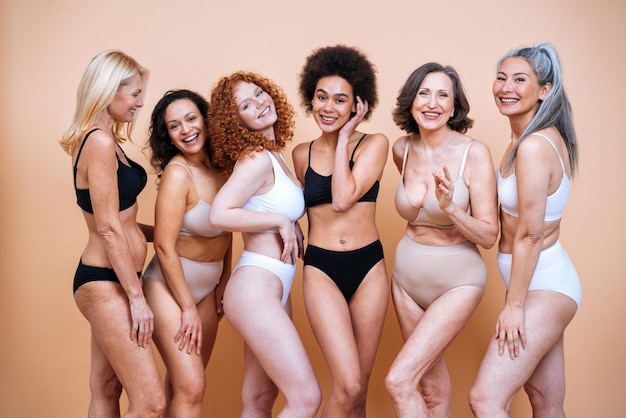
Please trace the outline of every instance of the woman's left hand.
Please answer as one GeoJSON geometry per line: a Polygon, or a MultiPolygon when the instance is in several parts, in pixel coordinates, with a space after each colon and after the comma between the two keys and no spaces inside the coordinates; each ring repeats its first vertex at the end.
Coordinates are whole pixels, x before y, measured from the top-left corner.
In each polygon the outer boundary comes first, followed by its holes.
{"type": "Polygon", "coordinates": [[[285,215],[285,222],[280,226],[278,230],[281,237],[283,241],[283,251],[280,259],[284,263],[291,264],[295,264],[298,257],[299,251],[299,242],[296,230],[292,224],[285,215]]]}
{"type": "Polygon", "coordinates": [[[363,120],[368,110],[368,101],[363,101],[358,95],[356,98],[356,113],[352,116],[348,122],[346,122],[339,132],[339,137],[350,138],[351,134],[355,131],[357,127],[363,120]]]}
{"type": "Polygon", "coordinates": [[[296,220],[295,226],[295,230],[297,238],[298,254],[297,253],[298,258],[302,258],[304,253],[304,235],[300,226],[298,222],[296,220]]]}

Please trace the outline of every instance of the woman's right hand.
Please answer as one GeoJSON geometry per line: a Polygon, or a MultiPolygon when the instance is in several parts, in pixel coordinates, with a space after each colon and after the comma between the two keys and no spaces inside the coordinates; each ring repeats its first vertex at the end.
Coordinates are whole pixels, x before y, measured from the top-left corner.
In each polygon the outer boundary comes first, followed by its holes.
{"type": "Polygon", "coordinates": [[[498,342],[499,355],[503,355],[507,347],[512,360],[520,355],[520,348],[526,348],[525,313],[523,308],[506,305],[500,314],[496,325],[495,336],[498,342]]]}
{"type": "Polygon", "coordinates": [[[149,345],[154,329],[154,316],[144,296],[142,296],[129,300],[131,320],[131,339],[139,346],[144,348],[149,345]]]}

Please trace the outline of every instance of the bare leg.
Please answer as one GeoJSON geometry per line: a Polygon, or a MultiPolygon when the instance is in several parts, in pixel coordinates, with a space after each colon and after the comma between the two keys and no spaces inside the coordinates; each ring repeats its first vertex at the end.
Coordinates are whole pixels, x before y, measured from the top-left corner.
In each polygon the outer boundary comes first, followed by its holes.
{"type": "Polygon", "coordinates": [[[254,354],[263,369],[285,396],[286,404],[278,417],[313,417],[319,407],[321,395],[312,367],[297,331],[288,313],[281,304],[282,290],[282,282],[270,271],[254,266],[244,266],[236,270],[231,277],[225,291],[224,298],[225,311],[231,325],[243,338],[249,348],[254,354]]]}
{"type": "Polygon", "coordinates": [[[174,343],[174,337],[180,328],[182,312],[165,283],[151,280],[144,283],[144,290],[148,301],[153,310],[155,317],[155,331],[153,337],[167,369],[165,381],[165,388],[168,401],[164,417],[201,417],[206,384],[205,369],[214,345],[218,326],[218,322],[213,293],[209,294],[196,306],[202,321],[202,355],[198,356],[195,351],[187,354],[187,347],[179,351],[179,343],[174,343]]]}
{"type": "Polygon", "coordinates": [[[243,407],[242,418],[272,418],[272,409],[278,395],[278,389],[274,383],[263,369],[258,360],[247,344],[244,344],[244,358],[245,372],[242,391],[243,407]]]}
{"type": "Polygon", "coordinates": [[[399,417],[427,416],[440,417],[451,417],[450,399],[451,390],[448,372],[443,357],[445,350],[466,324],[482,298],[483,289],[473,286],[462,286],[449,290],[432,303],[425,312],[394,280],[392,287],[395,307],[402,332],[406,342],[391,367],[386,379],[386,386],[391,396],[395,411],[399,417]],[[422,394],[418,390],[419,385],[422,389],[422,394]]]}
{"type": "Polygon", "coordinates": [[[109,362],[99,346],[95,338],[92,333],[91,340],[91,361],[90,382],[91,398],[89,406],[88,418],[120,417],[120,408],[119,401],[122,391],[122,386],[109,362]]]}
{"type": "MultiPolygon", "coordinates": [[[[475,381],[470,393],[470,404],[476,417],[507,417],[515,394],[528,382],[532,400],[538,402],[539,396],[537,392],[550,382],[563,382],[563,362],[562,337],[564,331],[576,312],[576,304],[572,299],[559,293],[548,291],[529,291],[525,307],[525,322],[527,338],[526,348],[521,350],[519,357],[512,360],[507,353],[501,356],[498,352],[498,342],[495,338],[491,340],[475,381]]],[[[564,383],[559,383],[558,393],[564,387],[564,383]]]]}
{"type": "Polygon", "coordinates": [[[557,342],[541,361],[524,387],[529,397],[533,412],[533,417],[538,418],[564,418],[565,414],[563,408],[565,397],[565,382],[564,359],[563,334],[561,336],[557,342]]]}
{"type": "MultiPolygon", "coordinates": [[[[106,373],[106,380],[111,381],[111,376],[103,362],[101,354],[107,359],[128,396],[129,402],[129,410],[124,416],[129,418],[134,417],[148,418],[161,416],[165,405],[165,399],[158,370],[151,346],[144,348],[139,347],[131,339],[131,324],[128,300],[120,285],[114,282],[99,281],[85,284],[78,289],[75,295],[77,306],[90,323],[92,332],[99,349],[94,355],[97,361],[95,367],[106,373]]],[[[94,405],[95,410],[100,405],[94,405]]]]}
{"type": "Polygon", "coordinates": [[[370,376],[379,343],[389,296],[388,283],[384,263],[380,262],[369,272],[348,306],[344,297],[332,280],[317,268],[305,266],[304,290],[306,310],[314,333],[327,361],[332,376],[332,390],[323,410],[322,416],[335,418],[342,417],[364,417],[367,391],[370,376]]]}

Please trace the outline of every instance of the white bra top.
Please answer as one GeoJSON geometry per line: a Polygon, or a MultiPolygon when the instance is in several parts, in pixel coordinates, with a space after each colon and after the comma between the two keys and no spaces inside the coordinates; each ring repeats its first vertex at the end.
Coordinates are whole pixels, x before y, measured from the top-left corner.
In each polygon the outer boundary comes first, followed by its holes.
{"type": "MultiPolygon", "coordinates": [[[[568,197],[570,188],[570,180],[566,174],[564,164],[554,143],[546,136],[538,133],[531,134],[542,137],[548,141],[557,153],[563,172],[563,176],[560,184],[556,191],[551,195],[547,196],[546,209],[544,221],[552,221],[560,219],[562,217],[568,197]]],[[[498,198],[500,202],[500,207],[503,212],[515,217],[519,217],[518,210],[518,202],[516,177],[514,173],[505,178],[501,177],[499,168],[496,172],[498,198]]]]}

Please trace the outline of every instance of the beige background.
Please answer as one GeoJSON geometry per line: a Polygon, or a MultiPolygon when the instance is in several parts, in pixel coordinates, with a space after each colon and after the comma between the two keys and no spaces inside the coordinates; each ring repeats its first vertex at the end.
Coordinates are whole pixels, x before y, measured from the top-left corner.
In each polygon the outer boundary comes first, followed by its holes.
{"type": "MultiPolygon", "coordinates": [[[[562,227],[562,239],[584,282],[582,307],[566,332],[567,412],[569,417],[623,417],[626,380],[624,297],[626,293],[624,172],[621,166],[626,148],[624,137],[626,54],[626,3],[622,0],[577,1],[561,0],[431,2],[354,0],[304,2],[288,0],[210,2],[199,0],[166,1],[0,0],[0,134],[2,146],[0,169],[1,216],[0,271],[0,417],[85,417],[88,401],[89,327],[73,303],[71,288],[73,273],[87,233],[73,194],[70,160],[56,143],[73,115],[76,88],[87,63],[97,52],[114,47],[126,51],[151,70],[145,108],[140,112],[133,145],[124,146],[128,153],[148,168],[140,147],[144,144],[150,111],[165,89],[189,87],[206,95],[219,76],[241,68],[261,72],[282,85],[299,112],[295,142],[288,148],[317,134],[317,128],[298,106],[296,74],[312,48],[340,42],[361,47],[378,67],[380,104],[363,130],[384,132],[392,143],[401,133],[390,120],[397,91],[412,70],[428,60],[453,65],[459,71],[470,99],[475,126],[469,134],[489,144],[495,161],[500,158],[509,134],[507,119],[499,115],[490,94],[495,62],[507,49],[540,41],[553,41],[562,56],[566,86],[572,102],[581,151],[580,174],[574,184],[562,227]]],[[[454,385],[453,406],[455,417],[470,417],[466,397],[502,304],[504,288],[495,268],[495,251],[483,252],[490,270],[486,295],[471,321],[446,354],[454,385]]],[[[206,417],[237,417],[240,410],[241,341],[224,320],[207,373],[206,417]]],[[[382,381],[402,343],[391,304],[372,380],[368,405],[371,418],[394,416],[382,381]]],[[[389,157],[379,199],[378,221],[389,268],[404,227],[392,204],[398,175],[389,157]]],[[[329,391],[329,375],[303,309],[299,274],[293,290],[295,319],[326,397],[329,391]]],[[[155,192],[153,175],[140,199],[140,221],[152,223],[155,192]]],[[[525,395],[517,397],[512,416],[526,418],[530,413],[525,395]]]]}

